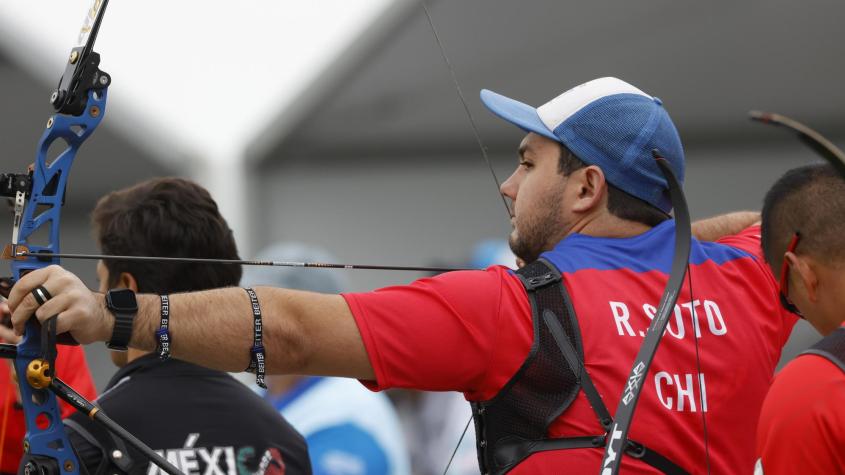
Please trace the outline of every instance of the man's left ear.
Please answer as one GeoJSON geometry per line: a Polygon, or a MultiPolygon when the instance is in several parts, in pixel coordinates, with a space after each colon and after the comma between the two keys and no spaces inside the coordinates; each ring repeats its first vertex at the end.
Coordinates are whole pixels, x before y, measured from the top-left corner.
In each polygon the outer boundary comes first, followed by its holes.
{"type": "Polygon", "coordinates": [[[597,166],[590,165],[573,173],[570,179],[577,178],[578,192],[577,199],[572,208],[575,211],[586,212],[598,206],[607,195],[607,185],[603,171],[597,166]]]}
{"type": "Polygon", "coordinates": [[[136,280],[132,274],[127,272],[121,272],[116,288],[123,288],[130,289],[137,293],[138,291],[138,284],[136,280]]]}
{"type": "Polygon", "coordinates": [[[788,260],[790,266],[798,275],[801,284],[808,299],[812,302],[816,302],[818,297],[817,292],[819,282],[818,275],[814,267],[814,262],[808,257],[799,257],[795,254],[791,252],[786,252],[784,258],[788,260]]]}

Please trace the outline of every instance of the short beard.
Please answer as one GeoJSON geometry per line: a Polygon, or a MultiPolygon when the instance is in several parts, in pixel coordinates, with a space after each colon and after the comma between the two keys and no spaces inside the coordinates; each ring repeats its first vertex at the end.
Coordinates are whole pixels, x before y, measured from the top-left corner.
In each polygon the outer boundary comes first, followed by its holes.
{"type": "Polygon", "coordinates": [[[560,187],[538,206],[536,214],[526,216],[524,212],[518,217],[514,224],[516,228],[509,238],[509,245],[512,251],[516,256],[527,264],[533,262],[539,258],[540,254],[552,248],[561,239],[565,232],[565,223],[560,215],[561,208],[564,192],[564,187],[560,187]]]}

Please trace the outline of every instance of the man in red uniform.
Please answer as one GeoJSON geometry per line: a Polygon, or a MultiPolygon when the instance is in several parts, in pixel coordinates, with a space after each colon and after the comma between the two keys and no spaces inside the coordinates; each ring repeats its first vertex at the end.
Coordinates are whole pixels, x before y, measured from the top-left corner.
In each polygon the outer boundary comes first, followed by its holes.
{"type": "MultiPolygon", "coordinates": [[[[683,180],[684,160],[680,137],[659,100],[620,80],[604,77],[569,90],[537,109],[486,90],[481,100],[496,114],[528,132],[519,148],[519,165],[500,190],[512,201],[511,249],[532,269],[535,262],[548,263],[549,273],[535,281],[496,265],[485,270],[454,272],[368,293],[324,295],[270,288],[257,289],[261,307],[267,371],[274,373],[327,374],[358,378],[374,390],[396,387],[462,392],[474,404],[480,462],[489,473],[546,474],[598,472],[609,415],[601,409],[616,407],[634,358],[663,291],[671,263],[674,228],[667,185],[650,153],[656,147],[669,161],[676,175],[683,180]],[[528,286],[545,278],[569,295],[569,309],[549,315],[530,303],[528,286]],[[546,337],[557,325],[566,326],[562,344],[546,337]],[[508,430],[537,433],[537,440],[508,434],[508,430]]],[[[676,472],[749,473],[754,465],[754,426],[782,347],[795,320],[780,309],[777,284],[762,259],[755,213],[727,215],[695,225],[696,237],[719,242],[694,241],[690,261],[692,286],[684,288],[644,386],[630,436],[647,447],[649,458],[624,457],[623,473],[656,473],[668,466],[676,472]]],[[[242,371],[249,363],[253,345],[254,307],[241,288],[172,296],[171,328],[174,356],[217,368],[242,371]]],[[[103,296],[85,289],[76,277],[56,266],[31,274],[17,284],[10,298],[16,331],[29,318],[60,313],[58,327],[85,342],[109,340],[120,326],[103,304],[103,296]],[[28,292],[42,285],[55,297],[39,308],[28,292]]],[[[131,345],[153,349],[159,318],[157,295],[138,295],[131,345]]]]}
{"type": "Polygon", "coordinates": [[[845,474],[845,361],[845,331],[843,327],[845,302],[845,247],[845,182],[831,166],[814,165],[788,171],[766,195],[763,211],[763,245],[768,263],[781,277],[781,290],[785,306],[800,309],[801,314],[826,338],[812,349],[789,363],[777,376],[763,404],[757,435],[758,473],[773,474],[845,474]]]}
{"type": "MultiPolygon", "coordinates": [[[[19,401],[19,393],[13,377],[14,369],[8,362],[1,362],[0,367],[0,449],[3,453],[0,457],[0,473],[16,473],[23,453],[23,441],[26,430],[23,411],[19,401]]],[[[86,362],[82,346],[68,346],[60,345],[58,349],[57,364],[58,377],[70,385],[88,399],[96,398],[96,390],[86,362]]],[[[16,343],[20,340],[9,328],[0,325],[0,341],[16,343]]],[[[73,414],[76,409],[59,399],[60,415],[65,418],[73,414]]],[[[8,315],[9,311],[6,302],[0,302],[0,315],[8,315]]]]}

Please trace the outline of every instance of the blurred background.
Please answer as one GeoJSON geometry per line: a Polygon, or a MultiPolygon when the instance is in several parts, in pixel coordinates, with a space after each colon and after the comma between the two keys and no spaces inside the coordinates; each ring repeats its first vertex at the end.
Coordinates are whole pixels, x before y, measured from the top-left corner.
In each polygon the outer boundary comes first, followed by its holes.
{"type": "MultiPolygon", "coordinates": [[[[87,218],[98,196],[152,176],[179,175],[198,180],[211,190],[236,233],[243,258],[276,241],[301,241],[325,247],[344,262],[407,265],[467,262],[477,241],[508,235],[510,224],[419,0],[380,0],[285,2],[250,1],[222,2],[148,0],[144,2],[111,2],[95,48],[103,57],[101,68],[113,77],[107,120],[76,158],[63,217],[63,250],[70,252],[94,252],[87,218]]],[[[746,117],[750,109],[777,111],[806,123],[845,146],[844,36],[845,1],[746,0],[741,2],[484,0],[429,1],[432,18],[500,179],[506,178],[516,163],[515,150],[523,133],[488,114],[477,98],[482,87],[537,105],[582,82],[601,76],[617,76],[662,99],[684,139],[688,164],[685,188],[694,219],[739,209],[759,209],[767,187],[786,169],[811,162],[815,156],[789,133],[751,123],[746,117]]],[[[33,160],[35,146],[51,110],[47,98],[58,81],[90,0],[0,0],[0,172],[20,172],[33,160]]],[[[409,273],[348,272],[350,290],[365,290],[418,277],[409,273]]],[[[114,370],[100,344],[87,349],[97,385],[102,387],[114,370]]],[[[787,360],[819,337],[801,323],[783,356],[787,360]]],[[[95,286],[93,263],[67,261],[66,265],[95,286]]]]}

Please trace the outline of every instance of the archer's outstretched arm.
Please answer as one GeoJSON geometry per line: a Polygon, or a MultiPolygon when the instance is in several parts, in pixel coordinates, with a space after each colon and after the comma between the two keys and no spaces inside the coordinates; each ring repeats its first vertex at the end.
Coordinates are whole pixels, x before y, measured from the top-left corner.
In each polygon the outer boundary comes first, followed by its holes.
{"type": "MultiPolygon", "coordinates": [[[[284,374],[288,373],[344,376],[372,380],[374,375],[358,328],[346,302],[341,296],[270,288],[256,288],[263,316],[263,338],[267,356],[267,373],[284,374]]],[[[175,294],[170,297],[172,355],[177,358],[213,368],[228,371],[243,371],[249,364],[253,333],[253,322],[250,299],[242,288],[226,288],[194,293],[175,294]]],[[[26,274],[13,288],[8,302],[13,312],[12,321],[16,332],[22,332],[25,323],[33,314],[41,321],[58,314],[57,332],[69,332],[82,344],[110,339],[115,319],[106,308],[103,295],[89,290],[76,276],[56,265],[26,274]],[[40,307],[30,292],[39,286],[44,286],[54,297],[40,307]]],[[[156,345],[155,334],[160,322],[160,298],[155,295],[138,295],[139,312],[135,320],[130,346],[145,350],[154,350],[156,345]]]]}

